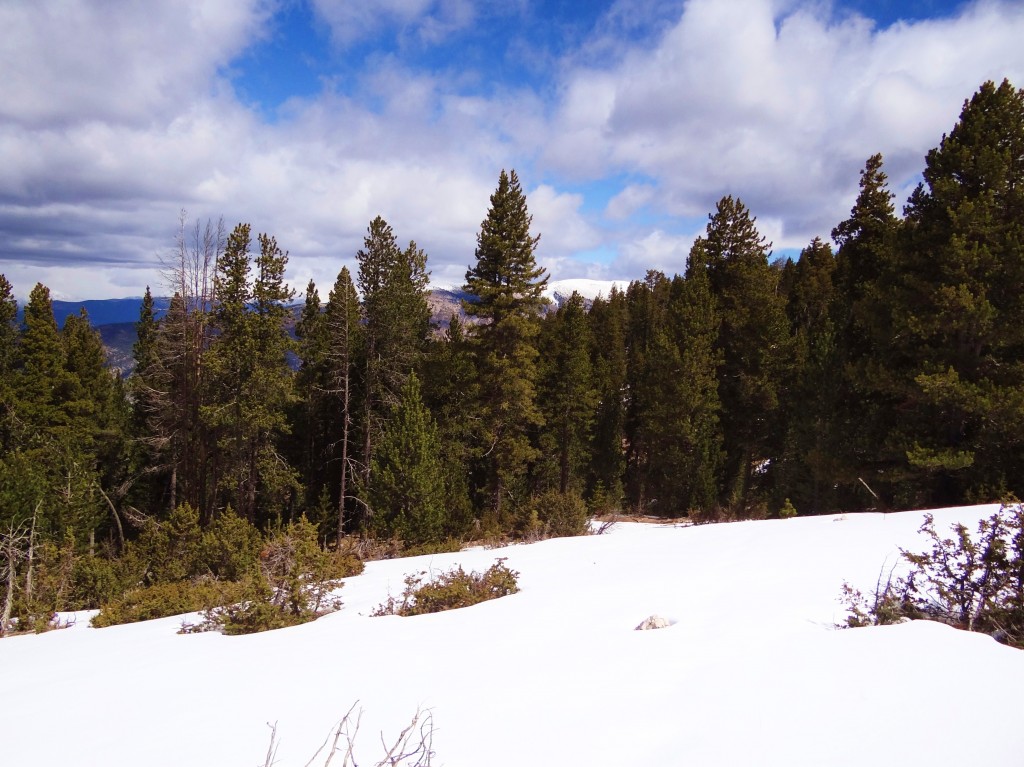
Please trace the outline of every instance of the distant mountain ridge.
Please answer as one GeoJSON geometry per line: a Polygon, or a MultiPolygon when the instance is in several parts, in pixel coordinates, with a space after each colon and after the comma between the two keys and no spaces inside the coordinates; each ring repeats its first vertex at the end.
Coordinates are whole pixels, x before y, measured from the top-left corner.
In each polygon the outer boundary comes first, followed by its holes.
{"type": "MultiPolygon", "coordinates": [[[[133,367],[132,348],[136,339],[135,328],[143,301],[142,296],[114,299],[52,302],[54,315],[58,327],[63,327],[68,316],[79,314],[84,308],[91,323],[100,334],[107,352],[108,364],[128,375],[133,367]]],[[[598,295],[607,297],[614,286],[624,291],[629,281],[604,281],[584,279],[549,281],[544,294],[556,309],[577,291],[585,300],[588,307],[598,295]]],[[[452,315],[457,313],[462,321],[473,322],[463,311],[462,302],[473,298],[460,289],[437,287],[429,291],[427,299],[433,322],[440,333],[447,331],[452,315]]],[[[170,298],[158,297],[154,301],[158,317],[165,313],[170,303],[170,298]]],[[[294,319],[301,313],[302,303],[291,306],[294,319]]],[[[293,332],[294,323],[289,323],[289,331],[293,332]]]]}

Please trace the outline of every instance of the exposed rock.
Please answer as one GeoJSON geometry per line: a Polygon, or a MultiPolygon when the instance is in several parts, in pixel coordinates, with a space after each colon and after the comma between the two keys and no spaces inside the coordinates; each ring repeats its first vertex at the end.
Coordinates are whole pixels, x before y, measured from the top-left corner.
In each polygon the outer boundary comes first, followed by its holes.
{"type": "Polygon", "coordinates": [[[666,628],[673,624],[669,620],[656,614],[653,614],[640,623],[634,630],[646,630],[666,628]]]}

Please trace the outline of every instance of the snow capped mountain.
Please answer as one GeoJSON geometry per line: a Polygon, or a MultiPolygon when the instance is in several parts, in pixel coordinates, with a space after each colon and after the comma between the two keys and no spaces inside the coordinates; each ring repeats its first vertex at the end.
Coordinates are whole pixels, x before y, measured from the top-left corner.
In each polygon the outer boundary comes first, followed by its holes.
{"type": "Polygon", "coordinates": [[[581,279],[550,280],[543,295],[551,300],[557,307],[569,299],[574,291],[578,293],[589,303],[599,296],[607,298],[613,287],[617,287],[620,291],[625,291],[629,284],[627,280],[596,280],[579,278],[581,279]]]}

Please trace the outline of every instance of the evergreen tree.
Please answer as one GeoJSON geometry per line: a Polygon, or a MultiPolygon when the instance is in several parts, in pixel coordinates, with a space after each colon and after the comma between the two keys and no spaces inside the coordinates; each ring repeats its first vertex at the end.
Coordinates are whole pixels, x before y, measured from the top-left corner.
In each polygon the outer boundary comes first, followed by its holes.
{"type": "Polygon", "coordinates": [[[228,238],[226,247],[218,259],[214,285],[216,300],[212,323],[219,333],[206,356],[210,401],[202,407],[203,418],[217,436],[218,466],[215,489],[218,497],[209,506],[216,510],[230,503],[242,517],[255,523],[281,517],[295,489],[295,474],[278,449],[280,437],[288,431],[285,416],[292,394],[291,372],[288,362],[290,343],[284,325],[288,301],[295,295],[283,280],[287,257],[271,236],[259,235],[260,251],[255,260],[255,276],[251,281],[250,226],[240,223],[228,238]]]}
{"type": "Polygon", "coordinates": [[[835,293],[832,311],[836,345],[836,367],[839,371],[832,421],[837,440],[834,446],[836,460],[834,480],[843,492],[836,502],[855,507],[876,504],[867,488],[882,488],[894,462],[894,456],[886,449],[887,435],[898,402],[893,393],[901,388],[894,376],[895,366],[891,357],[892,309],[899,300],[893,291],[900,269],[897,250],[900,223],[895,214],[880,154],[868,158],[860,179],[860,191],[849,218],[833,229],[832,236],[839,246],[833,277],[835,293]]]}
{"type": "Polygon", "coordinates": [[[756,229],[755,220],[741,201],[728,196],[720,200],[712,214],[701,246],[706,254],[711,288],[721,317],[718,345],[723,357],[719,380],[726,457],[725,476],[726,505],[739,515],[748,512],[748,502],[759,500],[750,495],[754,481],[763,477],[779,447],[772,439],[778,435],[777,420],[784,376],[790,355],[789,332],[783,297],[777,292],[778,275],[769,265],[770,246],[756,229]]]}
{"type": "Polygon", "coordinates": [[[627,381],[628,401],[626,407],[624,430],[626,449],[625,487],[628,503],[637,511],[648,513],[657,501],[657,495],[650,486],[651,470],[650,462],[655,448],[651,429],[656,405],[665,395],[663,390],[669,375],[674,376],[678,358],[662,358],[669,350],[669,340],[666,334],[668,305],[671,288],[671,283],[661,271],[649,270],[643,281],[632,281],[626,292],[628,319],[626,345],[628,350],[627,369],[627,381]]]}
{"type": "Polygon", "coordinates": [[[457,537],[465,533],[472,519],[469,476],[472,464],[471,446],[473,441],[474,416],[472,409],[475,400],[473,359],[471,348],[458,313],[453,312],[444,335],[431,341],[424,362],[424,378],[423,395],[425,403],[437,421],[445,479],[448,534],[457,537]]]}
{"type": "Polygon", "coordinates": [[[545,419],[543,435],[546,439],[545,454],[554,454],[557,459],[557,489],[562,494],[583,489],[582,467],[587,464],[591,428],[597,404],[590,351],[591,340],[587,314],[582,297],[576,291],[555,313],[549,314],[545,321],[551,332],[541,334],[542,341],[547,335],[547,342],[542,346],[543,375],[540,385],[540,400],[545,419]]]}
{"type": "Polygon", "coordinates": [[[330,438],[330,412],[326,403],[328,334],[320,296],[314,281],[310,280],[306,288],[303,309],[295,327],[299,365],[295,381],[296,397],[290,418],[294,464],[299,470],[304,491],[306,509],[312,508],[324,490],[327,479],[323,470],[326,462],[326,453],[330,438]]]}
{"type": "Polygon", "coordinates": [[[401,393],[401,400],[393,409],[374,455],[369,496],[374,530],[380,535],[401,538],[407,545],[440,541],[445,528],[444,489],[444,474],[440,458],[440,443],[436,425],[421,399],[419,379],[411,372],[401,393]]]}
{"type": "Polygon", "coordinates": [[[682,425],[683,450],[682,463],[674,472],[676,481],[683,480],[683,489],[679,496],[679,509],[709,511],[716,506],[720,488],[720,477],[724,455],[721,421],[721,403],[717,373],[723,359],[723,353],[717,346],[721,320],[711,289],[706,257],[698,244],[691,249],[679,302],[672,302],[676,309],[677,344],[680,348],[680,381],[685,387],[677,401],[677,419],[682,425]]]}
{"type": "Polygon", "coordinates": [[[476,264],[467,271],[465,290],[472,298],[464,303],[465,312],[483,321],[471,329],[476,357],[480,453],[486,457],[488,507],[495,520],[501,521],[505,495],[514,491],[537,452],[530,442],[530,431],[542,424],[543,418],[536,402],[538,312],[544,303],[542,292],[547,280],[543,269],[536,265],[534,254],[539,238],[530,234],[531,217],[516,173],[501,171],[497,190],[490,196],[490,206],[477,237],[476,264]]]}
{"type": "Polygon", "coordinates": [[[351,486],[356,475],[353,469],[356,465],[354,443],[354,417],[357,410],[357,388],[356,373],[363,350],[363,330],[358,296],[347,267],[342,267],[330,294],[324,318],[324,327],[326,338],[325,363],[325,393],[330,404],[332,430],[330,439],[337,462],[338,489],[337,514],[337,539],[340,546],[344,533],[346,508],[353,495],[351,486]]]}
{"type": "Polygon", "coordinates": [[[363,247],[356,255],[359,266],[357,284],[363,296],[366,352],[364,357],[363,386],[364,413],[362,421],[364,470],[363,483],[368,485],[373,449],[390,406],[396,402],[408,376],[420,363],[430,329],[430,312],[426,300],[428,273],[426,269],[426,254],[412,241],[404,252],[399,248],[393,230],[379,215],[370,223],[363,247]]]}
{"type": "Polygon", "coordinates": [[[894,301],[894,366],[905,374],[907,385],[900,405],[903,416],[889,440],[905,452],[907,474],[897,504],[942,504],[996,498],[1009,490],[1020,491],[1024,467],[1021,379],[1024,371],[1024,297],[1019,289],[1024,272],[1024,93],[1005,81],[1000,86],[988,81],[964,106],[957,124],[927,156],[923,182],[911,196],[907,209],[907,229],[898,303],[894,301]]]}
{"type": "Polygon", "coordinates": [[[598,400],[591,439],[591,454],[589,472],[588,491],[592,504],[600,510],[617,507],[624,495],[623,480],[625,469],[625,455],[623,448],[625,421],[625,396],[627,389],[627,357],[626,340],[627,312],[625,294],[613,287],[607,300],[598,297],[593,303],[590,311],[592,368],[598,400]]]}
{"type": "Polygon", "coordinates": [[[788,387],[789,396],[783,405],[786,427],[786,440],[777,471],[776,503],[780,506],[787,497],[803,512],[822,513],[836,509],[837,500],[834,489],[841,472],[838,463],[847,435],[834,416],[842,404],[838,398],[841,387],[842,368],[839,364],[836,334],[832,317],[836,301],[833,279],[836,263],[829,246],[816,237],[801,253],[798,262],[792,266],[792,281],[787,308],[794,340],[792,372],[788,387]]]}
{"type": "Polygon", "coordinates": [[[13,294],[13,287],[4,275],[0,274],[0,460],[11,447],[12,433],[14,426],[15,405],[14,400],[14,372],[17,364],[18,352],[17,304],[13,294]]]}

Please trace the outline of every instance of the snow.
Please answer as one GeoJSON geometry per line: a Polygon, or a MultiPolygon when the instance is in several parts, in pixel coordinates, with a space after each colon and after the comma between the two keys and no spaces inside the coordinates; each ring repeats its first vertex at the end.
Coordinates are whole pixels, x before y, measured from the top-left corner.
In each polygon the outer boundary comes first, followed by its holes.
{"type": "Polygon", "coordinates": [[[622,293],[629,287],[629,280],[600,280],[579,278],[577,279],[549,280],[544,291],[545,296],[554,300],[558,303],[569,298],[575,290],[584,299],[592,300],[600,296],[607,299],[613,287],[617,287],[622,293]]]}
{"type": "MultiPolygon", "coordinates": [[[[354,701],[365,711],[357,745],[361,764],[379,756],[379,733],[395,736],[419,706],[432,709],[438,765],[680,765],[1021,765],[1024,752],[1019,700],[1024,684],[1024,654],[986,637],[927,622],[851,630],[832,628],[845,614],[836,599],[844,579],[865,590],[873,587],[881,569],[898,563],[898,546],[923,551],[922,512],[790,519],[697,527],[619,523],[604,535],[374,563],[344,585],[342,611],[302,626],[249,636],[178,635],[179,617],[103,629],[89,628],[86,613],[68,630],[0,640],[0,760],[9,765],[263,765],[271,724],[278,723],[280,767],[305,764],[354,701]],[[499,556],[520,573],[521,593],[462,610],[408,618],[368,616],[391,593],[400,593],[406,572],[486,568],[499,556]],[[655,612],[673,624],[658,631],[634,631],[638,623],[655,612]]],[[[994,506],[934,511],[940,531],[956,520],[972,526],[994,506]]]]}

